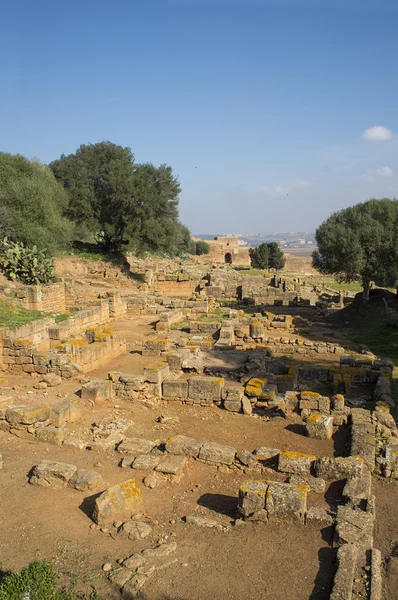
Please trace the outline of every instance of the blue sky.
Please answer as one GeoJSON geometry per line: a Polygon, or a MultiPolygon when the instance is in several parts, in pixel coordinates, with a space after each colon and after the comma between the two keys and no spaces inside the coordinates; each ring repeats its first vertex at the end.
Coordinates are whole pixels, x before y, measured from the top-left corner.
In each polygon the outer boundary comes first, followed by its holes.
{"type": "Polygon", "coordinates": [[[334,211],[371,197],[398,196],[398,90],[396,33],[398,24],[398,6],[391,0],[127,0],[110,2],[84,0],[61,3],[39,0],[35,2],[17,1],[3,6],[0,24],[1,87],[0,102],[0,150],[37,157],[46,162],[75,151],[79,144],[107,140],[132,148],[138,162],[169,163],[181,181],[180,217],[194,233],[267,232],[313,229],[334,211]]]}

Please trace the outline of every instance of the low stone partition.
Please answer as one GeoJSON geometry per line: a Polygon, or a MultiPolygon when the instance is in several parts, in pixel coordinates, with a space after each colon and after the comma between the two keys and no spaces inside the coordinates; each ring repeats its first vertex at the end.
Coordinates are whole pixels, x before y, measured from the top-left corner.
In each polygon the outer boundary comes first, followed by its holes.
{"type": "Polygon", "coordinates": [[[171,325],[182,321],[184,317],[184,313],[180,310],[171,310],[161,314],[159,321],[156,322],[156,331],[166,331],[170,329],[171,325]]]}
{"type": "Polygon", "coordinates": [[[39,352],[29,340],[19,339],[3,338],[3,362],[11,372],[38,373],[42,375],[52,373],[68,379],[79,372],[88,372],[112,358],[126,352],[126,340],[109,328],[102,330],[98,329],[89,333],[87,338],[68,340],[63,343],[59,343],[56,348],[47,352],[39,352]]]}
{"type": "Polygon", "coordinates": [[[50,406],[48,404],[37,406],[25,406],[5,408],[0,411],[0,430],[8,432],[23,439],[40,441],[57,445],[61,445],[66,438],[67,432],[64,428],[69,423],[73,423],[81,419],[81,406],[78,398],[65,398],[50,406]]]}
{"type": "Polygon", "coordinates": [[[62,281],[58,283],[50,283],[45,285],[27,286],[21,286],[14,292],[14,296],[24,308],[31,310],[36,310],[48,313],[66,313],[65,285],[62,281]]]}
{"type": "Polygon", "coordinates": [[[269,481],[255,481],[251,480],[243,483],[239,489],[239,499],[238,508],[240,516],[246,520],[263,521],[263,522],[284,520],[304,523],[307,510],[307,499],[308,487],[304,485],[299,485],[269,481]]]}

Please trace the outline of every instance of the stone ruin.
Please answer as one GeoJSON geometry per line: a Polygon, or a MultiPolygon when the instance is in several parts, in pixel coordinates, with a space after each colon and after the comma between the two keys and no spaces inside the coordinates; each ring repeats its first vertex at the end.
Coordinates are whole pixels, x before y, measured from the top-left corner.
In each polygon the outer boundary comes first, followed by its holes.
{"type": "MultiPolygon", "coordinates": [[[[93,522],[131,540],[146,539],[151,526],[138,518],[144,506],[143,488],[151,490],[181,481],[190,465],[197,463],[222,472],[241,475],[243,480],[236,490],[235,527],[250,522],[261,528],[273,522],[294,523],[301,527],[329,528],[333,533],[333,545],[338,556],[330,599],[339,600],[355,597],[355,581],[368,573],[361,593],[372,600],[381,600],[382,563],[380,551],[372,544],[377,505],[372,490],[372,474],[393,480],[398,479],[398,432],[391,410],[395,407],[391,391],[393,364],[389,361],[359,355],[335,342],[311,340],[311,325],[299,315],[270,312],[265,308],[249,314],[240,308],[227,308],[220,314],[216,298],[236,298],[217,278],[209,278],[206,293],[201,289],[196,295],[169,299],[162,296],[137,293],[133,298],[111,294],[96,306],[76,311],[67,324],[47,323],[42,331],[32,331],[36,341],[22,339],[17,332],[7,331],[2,338],[2,362],[12,373],[38,373],[45,386],[58,385],[126,351],[125,340],[111,329],[112,320],[125,315],[154,314],[155,331],[141,341],[140,352],[151,359],[140,374],[109,371],[108,379],[90,379],[83,383],[79,395],[36,406],[10,406],[0,410],[0,430],[25,440],[99,452],[114,456],[116,466],[134,475],[106,488],[102,473],[51,460],[32,465],[28,483],[44,488],[61,486],[78,492],[99,491],[92,514],[93,522]],[[329,440],[340,431],[348,431],[348,450],[345,456],[322,456],[266,446],[240,448],[209,439],[195,439],[182,432],[164,438],[135,436],[130,422],[122,419],[102,425],[94,424],[88,438],[78,439],[69,433],[69,425],[79,422],[86,407],[106,407],[119,399],[149,406],[191,406],[231,412],[236,420],[257,417],[266,434],[267,422],[273,419],[292,419],[301,426],[301,434],[317,440],[329,440]],[[322,495],[333,482],[343,482],[342,500],[335,510],[319,508],[312,495],[322,495]],[[326,366],[317,362],[320,354],[336,359],[326,366]],[[367,397],[357,405],[354,400],[358,390],[367,397]],[[97,319],[101,326],[92,326],[97,319]]],[[[176,563],[177,543],[170,542],[135,553],[120,561],[119,569],[110,571],[110,579],[121,589],[124,598],[134,598],[153,574],[176,563]]],[[[303,298],[294,285],[277,278],[257,295],[255,287],[240,289],[247,307],[272,302],[274,306],[305,306],[316,303],[315,298],[303,298]]],[[[189,513],[184,520],[191,525],[218,528],[217,521],[189,513]]]]}

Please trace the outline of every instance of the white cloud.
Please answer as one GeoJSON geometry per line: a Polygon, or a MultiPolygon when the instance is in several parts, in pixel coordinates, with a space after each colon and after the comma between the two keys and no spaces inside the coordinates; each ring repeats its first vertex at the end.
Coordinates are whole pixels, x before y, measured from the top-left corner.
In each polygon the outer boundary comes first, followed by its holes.
{"type": "Polygon", "coordinates": [[[304,189],[308,188],[312,186],[312,182],[307,180],[301,180],[293,182],[271,186],[264,186],[263,191],[267,194],[271,196],[278,196],[290,193],[293,189],[304,189]]]}
{"type": "Polygon", "coordinates": [[[375,174],[380,177],[392,177],[394,174],[393,170],[388,166],[384,166],[377,169],[376,168],[375,174]]]}
{"type": "Polygon", "coordinates": [[[391,139],[393,135],[391,130],[382,126],[374,126],[364,131],[361,137],[365,140],[371,142],[386,141],[391,139]]]}

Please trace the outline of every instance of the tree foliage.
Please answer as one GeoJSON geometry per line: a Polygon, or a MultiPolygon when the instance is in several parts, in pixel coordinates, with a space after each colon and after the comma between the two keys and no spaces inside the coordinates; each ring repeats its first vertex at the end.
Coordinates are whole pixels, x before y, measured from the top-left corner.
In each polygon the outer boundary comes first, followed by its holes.
{"type": "Polygon", "coordinates": [[[178,221],[178,197],[181,190],[178,180],[174,175],[170,166],[164,165],[157,167],[150,163],[136,164],[130,148],[119,146],[109,142],[103,142],[96,144],[82,145],[75,153],[68,156],[62,155],[60,159],[52,162],[50,166],[57,180],[61,182],[67,192],[69,199],[66,215],[76,223],[84,224],[87,231],[96,236],[107,250],[116,250],[123,246],[127,246],[135,252],[156,252],[174,255],[186,250],[190,239],[189,230],[178,221]]]}
{"type": "Polygon", "coordinates": [[[196,240],[191,240],[189,244],[188,251],[191,254],[199,256],[209,254],[210,250],[210,245],[206,242],[202,240],[194,241],[196,240]]]}
{"type": "Polygon", "coordinates": [[[266,270],[271,269],[280,270],[284,267],[285,259],[283,251],[281,250],[276,242],[262,243],[258,247],[249,249],[249,253],[251,261],[251,265],[253,268],[266,270]]]}
{"type": "Polygon", "coordinates": [[[364,291],[364,299],[368,300],[370,287],[372,281],[381,286],[392,286],[397,284],[398,275],[398,200],[384,199],[373,199],[339,211],[334,213],[317,228],[315,236],[318,248],[313,254],[313,266],[322,273],[334,275],[341,282],[361,281],[364,291]]]}
{"type": "Polygon", "coordinates": [[[53,252],[67,246],[71,237],[71,223],[62,215],[68,204],[68,199],[66,193],[58,183],[50,169],[36,160],[29,160],[22,156],[0,153],[0,237],[9,237],[15,241],[19,241],[29,246],[35,245],[41,249],[46,249],[53,252]]]}

